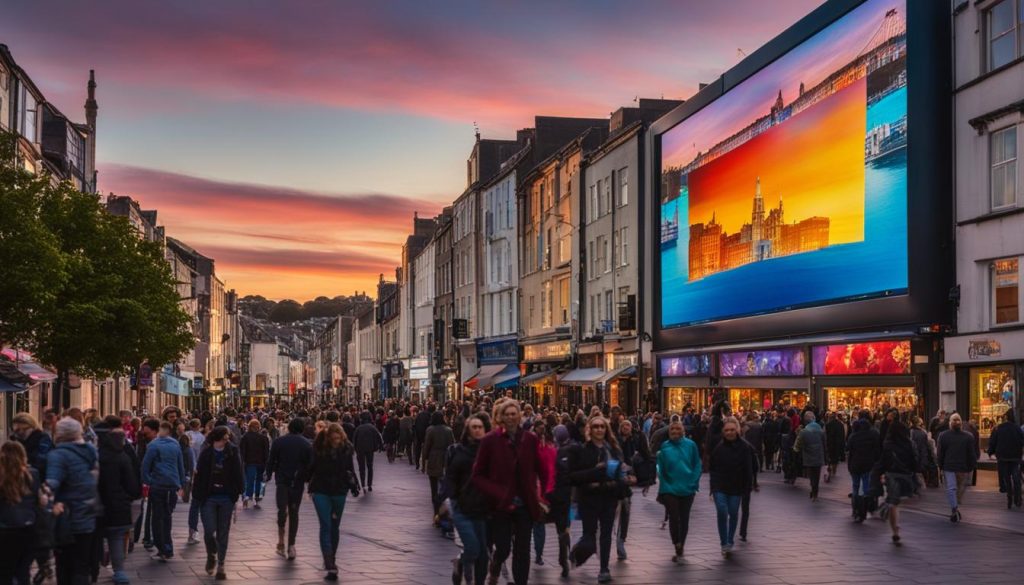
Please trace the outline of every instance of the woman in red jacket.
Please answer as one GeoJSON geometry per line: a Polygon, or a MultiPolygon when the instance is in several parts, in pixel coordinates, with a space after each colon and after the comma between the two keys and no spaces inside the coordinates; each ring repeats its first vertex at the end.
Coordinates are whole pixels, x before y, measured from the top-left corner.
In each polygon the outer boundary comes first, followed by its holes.
{"type": "Polygon", "coordinates": [[[548,507],[540,492],[542,485],[546,485],[546,472],[540,462],[540,442],[534,433],[521,429],[522,413],[518,403],[510,398],[496,402],[493,411],[493,418],[497,428],[482,439],[472,474],[472,483],[487,499],[492,513],[489,528],[495,548],[489,569],[489,583],[496,583],[502,565],[511,552],[514,585],[527,585],[530,563],[530,542],[533,523],[542,519],[548,507]]]}

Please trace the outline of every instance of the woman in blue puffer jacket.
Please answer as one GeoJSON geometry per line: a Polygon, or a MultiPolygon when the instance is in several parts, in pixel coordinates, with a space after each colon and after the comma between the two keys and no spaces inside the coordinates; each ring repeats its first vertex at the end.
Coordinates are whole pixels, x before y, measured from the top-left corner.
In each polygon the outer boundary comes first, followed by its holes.
{"type": "Polygon", "coordinates": [[[91,581],[91,553],[94,543],[98,506],[98,454],[96,448],[83,440],[83,430],[81,424],[73,418],[65,417],[56,424],[54,432],[55,447],[47,456],[46,482],[52,491],[56,501],[53,512],[58,517],[64,513],[69,513],[71,540],[56,543],[57,585],[85,585],[91,581]]]}

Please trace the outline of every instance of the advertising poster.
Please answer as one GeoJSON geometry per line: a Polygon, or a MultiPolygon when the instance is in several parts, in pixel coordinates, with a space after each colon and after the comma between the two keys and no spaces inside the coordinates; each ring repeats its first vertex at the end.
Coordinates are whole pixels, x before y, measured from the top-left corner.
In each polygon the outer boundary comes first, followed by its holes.
{"type": "Polygon", "coordinates": [[[667,328],[839,302],[906,293],[908,284],[907,204],[907,118],[906,25],[904,0],[868,0],[662,135],[660,247],[662,326],[667,328]]]}
{"type": "Polygon", "coordinates": [[[911,349],[909,339],[900,341],[887,341],[821,346],[812,348],[814,375],[856,375],[860,374],[883,375],[905,375],[910,373],[911,349]]]}
{"type": "Polygon", "coordinates": [[[799,348],[785,348],[776,350],[765,350],[719,353],[719,360],[720,376],[725,377],[797,377],[806,375],[806,361],[804,351],[799,348]]]}

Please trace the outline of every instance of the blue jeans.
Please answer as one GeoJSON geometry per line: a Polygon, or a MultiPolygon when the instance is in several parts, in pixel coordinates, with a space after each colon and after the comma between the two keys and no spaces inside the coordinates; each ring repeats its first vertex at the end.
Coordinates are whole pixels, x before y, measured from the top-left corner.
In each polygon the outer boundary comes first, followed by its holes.
{"type": "Polygon", "coordinates": [[[264,465],[254,464],[247,464],[245,467],[245,484],[244,497],[250,499],[254,497],[261,499],[262,479],[264,472],[264,465]]]}
{"type": "Polygon", "coordinates": [[[870,472],[866,473],[856,474],[851,474],[852,480],[852,491],[853,497],[866,496],[870,489],[870,472]]]}
{"type": "Polygon", "coordinates": [[[722,492],[713,492],[713,497],[717,512],[717,522],[721,546],[734,545],[734,538],[738,523],[739,508],[743,497],[739,495],[728,495],[722,492]]]}
{"type": "Polygon", "coordinates": [[[128,525],[129,526],[109,527],[104,530],[104,535],[108,543],[110,558],[110,565],[115,574],[123,573],[127,549],[127,536],[132,526],[128,525]]]}
{"type": "Polygon", "coordinates": [[[204,531],[204,540],[207,556],[216,554],[218,563],[223,565],[226,555],[229,535],[235,503],[229,500],[212,497],[202,504],[201,513],[204,531]]]}
{"type": "Polygon", "coordinates": [[[546,541],[546,535],[545,524],[542,522],[536,522],[533,527],[533,539],[535,554],[537,558],[543,557],[543,552],[546,541]]]}
{"type": "Polygon", "coordinates": [[[452,520],[455,529],[458,533],[463,545],[463,549],[460,557],[462,562],[464,575],[473,575],[473,582],[477,585],[483,585],[486,579],[489,560],[487,546],[487,529],[485,519],[467,516],[459,511],[457,504],[452,502],[452,520]]]}
{"type": "Polygon", "coordinates": [[[313,493],[313,502],[319,521],[320,543],[321,551],[324,556],[335,555],[338,547],[340,535],[340,524],[346,501],[346,494],[336,495],[331,495],[319,493],[313,493]]]}

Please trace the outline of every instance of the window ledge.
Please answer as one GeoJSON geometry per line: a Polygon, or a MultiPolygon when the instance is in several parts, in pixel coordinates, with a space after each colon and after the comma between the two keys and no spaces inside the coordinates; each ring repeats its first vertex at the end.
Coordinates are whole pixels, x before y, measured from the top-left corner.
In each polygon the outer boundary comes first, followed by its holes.
{"type": "Polygon", "coordinates": [[[986,80],[999,74],[1006,70],[1010,69],[1019,64],[1024,63],[1024,56],[1021,56],[995,69],[983,73],[971,80],[966,82],[955,89],[954,94],[959,93],[981,83],[986,80]]]}
{"type": "Polygon", "coordinates": [[[1020,214],[1024,214],[1024,207],[1019,206],[1016,207],[995,211],[979,216],[957,222],[956,226],[960,227],[968,225],[982,223],[1020,214]]]}

